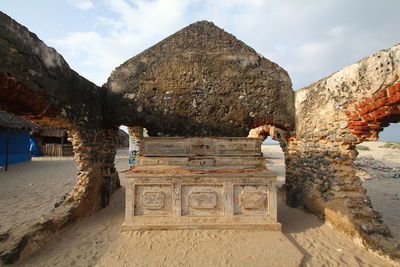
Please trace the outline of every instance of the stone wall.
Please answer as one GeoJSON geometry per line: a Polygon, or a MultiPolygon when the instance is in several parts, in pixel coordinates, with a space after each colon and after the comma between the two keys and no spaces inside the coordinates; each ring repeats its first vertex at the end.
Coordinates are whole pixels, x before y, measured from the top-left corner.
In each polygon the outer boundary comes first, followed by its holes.
{"type": "Polygon", "coordinates": [[[190,25],[121,65],[112,74],[104,88],[100,88],[73,71],[61,56],[52,48],[48,47],[32,33],[0,11],[0,108],[42,125],[67,128],[79,166],[76,186],[48,215],[19,225],[0,235],[0,258],[5,263],[12,263],[38,249],[60,229],[108,204],[110,195],[120,185],[114,165],[116,128],[121,124],[132,127],[141,126],[148,128],[150,136],[246,136],[251,128],[262,127],[255,134],[261,136],[270,135],[279,141],[284,152],[287,169],[287,200],[289,204],[304,207],[325,218],[338,228],[361,239],[366,246],[399,258],[399,247],[390,236],[390,232],[373,209],[352,164],[357,155],[355,145],[365,140],[375,140],[380,130],[392,122],[400,121],[399,103],[400,45],[380,52],[296,92],[295,98],[287,72],[274,63],[257,54],[254,50],[209,22],[201,22],[190,25]]]}
{"type": "Polygon", "coordinates": [[[0,12],[0,109],[21,116],[42,126],[60,127],[69,129],[69,135],[74,147],[75,157],[79,164],[76,187],[60,202],[55,204],[55,209],[42,218],[24,222],[0,234],[0,260],[5,263],[13,263],[21,256],[28,255],[38,249],[58,231],[71,223],[92,213],[98,209],[107,205],[111,194],[119,185],[118,175],[114,167],[115,145],[117,133],[116,125],[104,127],[103,112],[106,91],[102,88],[98,87],[72,70],[61,56],[53,49],[47,46],[32,33],[6,15],[0,12]]]}
{"type": "Polygon", "coordinates": [[[0,69],[0,109],[13,113],[44,126],[67,127],[75,125],[100,128],[102,123],[103,115],[101,103],[105,96],[105,90],[99,87],[82,77],[70,68],[61,55],[54,49],[43,43],[37,36],[0,11],[0,56],[1,60],[0,69]]]}
{"type": "Polygon", "coordinates": [[[131,126],[135,126],[139,123],[146,127],[150,136],[224,136],[235,137],[246,136],[254,123],[275,125],[285,129],[294,129],[294,95],[288,73],[276,64],[265,58],[233,36],[207,21],[201,21],[188,26],[124,63],[113,71],[106,85],[108,92],[108,107],[115,123],[131,126]]]}
{"type": "Polygon", "coordinates": [[[319,81],[296,92],[296,129],[288,140],[286,180],[287,202],[294,206],[302,206],[319,215],[341,230],[362,240],[363,244],[373,249],[383,251],[394,257],[400,258],[398,243],[392,239],[389,229],[383,224],[379,214],[373,210],[370,202],[352,164],[357,156],[355,145],[366,140],[377,140],[379,132],[390,123],[400,121],[400,93],[398,80],[400,72],[400,44],[389,49],[381,51],[319,81]]]}

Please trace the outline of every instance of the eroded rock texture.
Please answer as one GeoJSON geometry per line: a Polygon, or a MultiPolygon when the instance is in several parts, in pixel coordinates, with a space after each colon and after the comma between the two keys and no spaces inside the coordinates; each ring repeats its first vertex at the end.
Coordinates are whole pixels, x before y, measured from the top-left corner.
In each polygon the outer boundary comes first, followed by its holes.
{"type": "Polygon", "coordinates": [[[76,125],[98,128],[102,121],[101,101],[104,96],[104,90],[82,77],[70,68],[61,55],[57,53],[55,49],[47,46],[35,35],[0,11],[0,56],[1,60],[0,69],[0,108],[8,112],[15,113],[40,124],[61,127],[76,125]]]}
{"type": "Polygon", "coordinates": [[[57,204],[55,209],[41,219],[36,219],[17,225],[5,233],[0,233],[0,260],[5,263],[12,263],[19,259],[20,255],[28,255],[39,248],[53,237],[55,233],[72,222],[80,219],[107,205],[111,194],[119,185],[118,174],[115,169],[114,165],[116,126],[103,127],[103,113],[105,90],[95,85],[72,70],[61,56],[53,49],[48,47],[33,34],[6,15],[0,12],[0,109],[19,115],[40,125],[47,125],[68,129],[73,146],[76,159],[80,165],[77,176],[77,183],[73,191],[68,194],[63,202],[57,204]]]}
{"type": "Polygon", "coordinates": [[[41,219],[26,222],[0,235],[0,259],[5,263],[15,262],[22,255],[26,256],[38,249],[64,227],[108,204],[110,194],[120,185],[114,165],[116,128],[122,124],[132,127],[146,126],[151,136],[247,136],[251,128],[257,128],[250,134],[261,137],[269,135],[279,141],[284,151],[287,170],[287,200],[291,205],[304,207],[325,218],[338,228],[362,239],[365,245],[384,252],[395,258],[400,258],[398,246],[390,237],[390,233],[371,206],[352,165],[356,156],[355,145],[365,140],[375,140],[380,130],[392,122],[400,122],[400,45],[380,52],[296,92],[296,106],[288,74],[282,68],[259,55],[239,40],[208,22],[199,22],[189,26],[124,63],[113,72],[104,88],[98,87],[71,70],[63,58],[53,49],[48,47],[33,34],[0,11],[0,108],[40,124],[68,128],[76,158],[79,163],[76,186],[55,209],[41,219]]]}
{"type": "Polygon", "coordinates": [[[315,213],[324,217],[339,229],[351,235],[360,237],[365,245],[376,250],[383,251],[395,258],[400,258],[399,243],[390,238],[390,232],[379,216],[373,209],[352,164],[357,156],[355,145],[366,140],[377,140],[379,132],[388,124],[400,121],[400,45],[396,45],[390,49],[381,51],[319,81],[296,92],[296,130],[289,139],[286,155],[286,175],[287,199],[290,204],[296,206],[303,206],[315,213]]]}
{"type": "Polygon", "coordinates": [[[118,123],[128,125],[140,123],[146,126],[150,136],[247,136],[250,129],[256,124],[271,124],[287,129],[294,127],[294,98],[290,79],[287,72],[274,63],[257,54],[254,50],[210,22],[203,21],[192,24],[129,60],[113,71],[106,85],[109,90],[110,101],[108,108],[118,123]],[[120,100],[121,104],[114,104],[120,100]]]}

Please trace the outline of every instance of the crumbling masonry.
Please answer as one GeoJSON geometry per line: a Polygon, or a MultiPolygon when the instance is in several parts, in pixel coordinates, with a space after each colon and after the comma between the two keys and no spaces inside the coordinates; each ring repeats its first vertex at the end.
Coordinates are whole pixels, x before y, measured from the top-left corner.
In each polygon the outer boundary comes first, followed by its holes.
{"type": "Polygon", "coordinates": [[[391,238],[390,232],[373,209],[352,164],[357,155],[355,145],[366,140],[377,140],[379,131],[390,123],[400,122],[400,45],[381,51],[294,93],[287,72],[223,30],[206,21],[192,24],[129,60],[116,69],[103,87],[99,87],[74,72],[55,50],[48,47],[33,34],[5,14],[0,13],[0,109],[16,114],[41,125],[68,128],[76,159],[79,163],[76,186],[50,213],[42,218],[21,224],[0,235],[0,258],[5,263],[11,263],[34,252],[51,239],[57,231],[107,205],[111,194],[120,186],[114,164],[116,131],[119,125],[147,128],[150,136],[216,137],[221,136],[246,137],[251,129],[258,128],[250,134],[256,137],[271,136],[279,141],[285,154],[286,170],[286,198],[290,205],[303,207],[324,218],[337,228],[361,240],[365,246],[400,259],[399,243],[391,238]]]}

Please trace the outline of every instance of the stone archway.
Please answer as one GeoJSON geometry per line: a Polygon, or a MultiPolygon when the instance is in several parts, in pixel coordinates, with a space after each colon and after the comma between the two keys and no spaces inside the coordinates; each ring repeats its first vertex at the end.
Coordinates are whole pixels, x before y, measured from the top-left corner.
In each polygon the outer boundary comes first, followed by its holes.
{"type": "Polygon", "coordinates": [[[325,219],[338,229],[359,239],[365,246],[388,254],[394,258],[399,258],[398,242],[392,238],[389,229],[382,222],[378,213],[374,211],[353,165],[357,155],[355,145],[367,140],[377,140],[379,131],[391,122],[399,122],[399,85],[398,81],[400,68],[398,58],[400,46],[396,45],[390,49],[381,51],[319,81],[296,92],[296,131],[292,132],[288,144],[287,177],[287,200],[290,205],[304,207],[325,219]]]}
{"type": "Polygon", "coordinates": [[[111,193],[119,187],[119,180],[114,165],[116,127],[104,127],[102,121],[102,105],[104,101],[105,91],[82,77],[72,70],[60,55],[53,49],[48,47],[32,33],[4,14],[0,12],[0,50],[2,61],[0,68],[0,109],[20,116],[43,126],[50,126],[67,129],[69,137],[73,144],[75,157],[79,165],[77,176],[77,182],[74,188],[60,205],[42,218],[36,219],[17,225],[1,235],[0,242],[0,258],[5,263],[12,263],[19,259],[21,252],[26,255],[36,250],[53,237],[55,232],[108,204],[111,193]]]}
{"type": "Polygon", "coordinates": [[[266,125],[279,128],[280,137],[269,130],[284,146],[287,170],[287,200],[289,204],[304,207],[325,218],[338,228],[354,236],[360,237],[365,245],[396,258],[400,257],[385,225],[379,222],[379,216],[373,211],[352,165],[356,155],[354,146],[362,140],[377,137],[377,131],[389,122],[398,121],[399,99],[399,45],[370,57],[294,93],[287,72],[223,30],[206,21],[192,24],[124,63],[113,72],[105,86],[100,88],[75,73],[55,50],[48,47],[33,34],[4,14],[0,12],[0,53],[3,60],[0,66],[0,108],[41,124],[68,127],[75,154],[80,165],[76,186],[63,203],[41,221],[32,221],[0,236],[1,260],[10,263],[16,261],[23,250],[25,254],[32,253],[52,237],[56,231],[108,204],[110,194],[120,185],[113,162],[115,154],[114,136],[118,125],[139,126],[149,128],[149,136],[246,136],[251,128],[266,125]],[[370,100],[357,104],[357,99],[366,98],[370,100]]]}

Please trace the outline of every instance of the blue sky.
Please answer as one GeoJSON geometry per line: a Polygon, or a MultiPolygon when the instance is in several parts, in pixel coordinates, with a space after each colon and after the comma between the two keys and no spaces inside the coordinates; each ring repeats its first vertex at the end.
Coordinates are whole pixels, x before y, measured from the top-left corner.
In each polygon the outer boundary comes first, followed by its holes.
{"type": "MultiPolygon", "coordinates": [[[[267,58],[277,63],[288,71],[293,83],[293,89],[297,90],[340,69],[382,49],[388,48],[400,42],[400,30],[398,19],[400,0],[301,0],[273,0],[93,0],[2,0],[0,9],[39,36],[46,44],[55,48],[67,61],[71,67],[85,77],[99,85],[105,83],[111,71],[128,59],[173,33],[193,22],[200,20],[209,20],[252,47],[267,58]]],[[[381,135],[382,140],[400,140],[400,124],[395,124],[388,127],[381,135]]]]}

